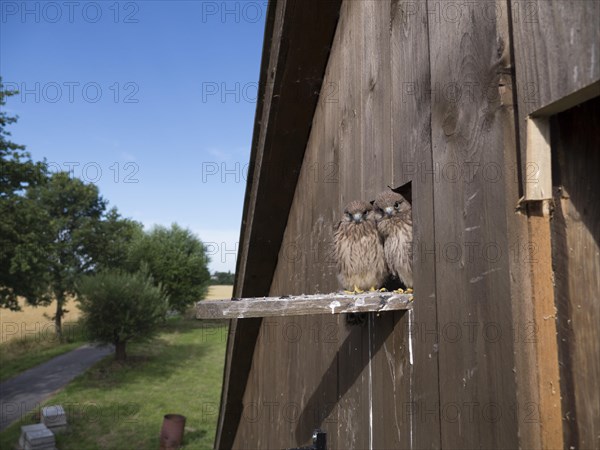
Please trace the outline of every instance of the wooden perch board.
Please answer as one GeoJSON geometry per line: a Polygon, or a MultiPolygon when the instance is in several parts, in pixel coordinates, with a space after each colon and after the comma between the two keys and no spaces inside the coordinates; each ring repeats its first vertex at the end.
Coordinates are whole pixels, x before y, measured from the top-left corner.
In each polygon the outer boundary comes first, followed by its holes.
{"type": "Polygon", "coordinates": [[[281,316],[290,316],[371,312],[406,310],[411,309],[413,294],[398,294],[391,292],[370,292],[359,294],[349,294],[339,293],[276,297],[264,297],[207,301],[199,301],[196,305],[196,319],[236,319],[281,316]]]}

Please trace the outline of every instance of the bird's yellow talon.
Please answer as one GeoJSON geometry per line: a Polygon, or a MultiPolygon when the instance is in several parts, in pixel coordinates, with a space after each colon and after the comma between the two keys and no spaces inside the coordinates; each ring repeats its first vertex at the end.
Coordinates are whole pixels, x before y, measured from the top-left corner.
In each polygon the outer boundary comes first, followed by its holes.
{"type": "Polygon", "coordinates": [[[400,288],[393,291],[393,292],[397,294],[403,294],[404,292],[404,290],[400,288]]]}
{"type": "Polygon", "coordinates": [[[387,289],[383,287],[380,289],[379,288],[379,292],[387,292],[387,289]]]}
{"type": "Polygon", "coordinates": [[[371,292],[375,292],[376,290],[374,286],[371,286],[369,290],[371,292]]]}
{"type": "Polygon", "coordinates": [[[413,293],[413,289],[411,288],[407,288],[406,291],[406,293],[413,293]]]}
{"type": "Polygon", "coordinates": [[[356,294],[360,294],[365,292],[359,288],[355,285],[354,288],[354,293],[356,294]]]}
{"type": "Polygon", "coordinates": [[[354,294],[354,293],[353,291],[345,290],[344,289],[344,293],[349,294],[354,294]]]}

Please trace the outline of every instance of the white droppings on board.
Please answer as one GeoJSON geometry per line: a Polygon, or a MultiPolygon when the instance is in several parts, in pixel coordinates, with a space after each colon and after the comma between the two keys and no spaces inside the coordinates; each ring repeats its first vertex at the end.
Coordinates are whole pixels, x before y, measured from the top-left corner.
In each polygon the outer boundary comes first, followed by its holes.
{"type": "Polygon", "coordinates": [[[330,303],[329,306],[331,309],[331,313],[334,314],[335,312],[335,308],[341,306],[341,303],[338,301],[334,301],[330,303]]]}

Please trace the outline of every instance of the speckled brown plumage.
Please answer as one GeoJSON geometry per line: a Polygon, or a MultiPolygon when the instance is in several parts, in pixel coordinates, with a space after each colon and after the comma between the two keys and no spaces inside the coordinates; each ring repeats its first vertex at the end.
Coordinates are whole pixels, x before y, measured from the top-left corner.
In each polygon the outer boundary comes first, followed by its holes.
{"type": "Polygon", "coordinates": [[[409,202],[401,195],[390,190],[381,193],[376,197],[374,205],[377,216],[377,228],[384,242],[384,254],[388,269],[391,275],[398,277],[407,288],[413,288],[413,273],[412,250],[413,240],[412,217],[412,208],[409,202]]]}
{"type": "Polygon", "coordinates": [[[361,201],[353,201],[347,205],[342,219],[338,224],[334,233],[334,242],[338,271],[338,279],[343,288],[350,290],[356,288],[364,290],[374,287],[381,287],[387,277],[387,273],[382,242],[378,232],[373,209],[369,203],[361,201]]]}

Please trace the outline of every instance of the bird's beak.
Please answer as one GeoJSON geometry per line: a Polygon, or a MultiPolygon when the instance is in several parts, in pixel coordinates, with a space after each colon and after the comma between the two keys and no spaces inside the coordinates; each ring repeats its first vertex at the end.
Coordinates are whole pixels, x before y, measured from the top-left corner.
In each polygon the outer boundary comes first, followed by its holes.
{"type": "Polygon", "coordinates": [[[361,213],[357,213],[353,215],[353,218],[355,222],[360,222],[362,219],[362,215],[361,213]]]}
{"type": "Polygon", "coordinates": [[[386,207],[384,210],[387,215],[391,215],[393,213],[394,209],[393,207],[386,207]]]}

